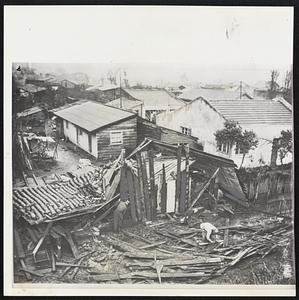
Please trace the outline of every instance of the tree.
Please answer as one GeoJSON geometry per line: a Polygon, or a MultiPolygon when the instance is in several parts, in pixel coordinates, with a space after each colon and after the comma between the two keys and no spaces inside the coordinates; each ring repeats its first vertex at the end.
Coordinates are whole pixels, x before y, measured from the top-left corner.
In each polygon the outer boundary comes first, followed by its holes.
{"type": "Polygon", "coordinates": [[[214,135],[218,144],[226,144],[228,145],[229,153],[229,157],[231,154],[231,150],[233,145],[238,142],[241,138],[242,133],[242,129],[240,125],[236,122],[231,120],[227,120],[224,124],[224,129],[219,130],[218,129],[214,135]]]}
{"type": "Polygon", "coordinates": [[[215,136],[217,143],[222,144],[227,144],[229,148],[229,156],[231,156],[231,152],[233,145],[237,145],[243,155],[242,160],[240,167],[240,169],[242,165],[245,157],[249,150],[256,148],[258,144],[258,140],[256,134],[252,131],[242,130],[242,128],[237,122],[233,121],[225,121],[223,129],[216,131],[215,136]]]}
{"type": "Polygon", "coordinates": [[[269,82],[268,83],[269,88],[268,91],[269,98],[271,99],[275,98],[276,95],[279,88],[279,84],[278,86],[277,80],[279,76],[279,72],[276,70],[272,70],[271,73],[271,78],[269,82]]]}
{"type": "Polygon", "coordinates": [[[249,151],[250,150],[252,150],[257,147],[258,143],[258,140],[255,133],[251,130],[251,131],[244,130],[241,135],[239,141],[237,141],[238,145],[238,146],[243,154],[242,160],[239,168],[241,168],[243,164],[245,156],[249,151]]]}
{"type": "Polygon", "coordinates": [[[281,164],[282,166],[283,164],[283,160],[286,156],[288,153],[292,153],[292,132],[289,130],[282,130],[281,132],[281,136],[280,136],[278,145],[279,145],[278,151],[281,164]]]}
{"type": "Polygon", "coordinates": [[[285,79],[284,80],[283,93],[284,98],[290,103],[292,104],[292,98],[293,80],[293,71],[291,66],[291,69],[288,71],[286,71],[285,79]]]}

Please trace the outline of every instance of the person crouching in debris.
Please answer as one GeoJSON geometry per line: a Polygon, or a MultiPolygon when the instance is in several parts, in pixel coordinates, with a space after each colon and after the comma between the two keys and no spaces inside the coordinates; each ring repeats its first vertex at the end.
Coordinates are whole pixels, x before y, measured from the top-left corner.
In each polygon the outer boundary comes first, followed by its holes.
{"type": "Polygon", "coordinates": [[[113,215],[114,219],[114,232],[119,233],[120,229],[122,225],[124,216],[126,212],[127,208],[129,204],[129,200],[125,200],[127,201],[120,201],[120,202],[116,208],[113,215]]]}
{"type": "Polygon", "coordinates": [[[215,234],[219,232],[219,231],[215,226],[210,223],[206,222],[204,222],[200,224],[200,228],[202,231],[202,235],[203,241],[207,241],[211,243],[216,243],[210,238],[215,234]]]}

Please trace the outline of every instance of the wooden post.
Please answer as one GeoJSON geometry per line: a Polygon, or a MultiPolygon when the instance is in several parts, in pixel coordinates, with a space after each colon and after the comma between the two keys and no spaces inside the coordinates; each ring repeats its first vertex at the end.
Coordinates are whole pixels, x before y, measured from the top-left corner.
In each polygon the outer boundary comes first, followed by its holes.
{"type": "Polygon", "coordinates": [[[161,194],[161,213],[166,213],[166,209],[167,195],[167,186],[166,179],[165,166],[163,163],[162,168],[162,177],[161,194]]]}
{"type": "Polygon", "coordinates": [[[182,172],[181,173],[181,186],[180,190],[182,191],[180,195],[179,203],[178,208],[178,212],[180,213],[184,213],[186,208],[186,192],[185,192],[187,188],[186,177],[186,172],[184,171],[182,172]]]}
{"type": "MultiPolygon", "coordinates": [[[[229,229],[225,229],[224,236],[223,247],[227,247],[228,245],[229,229]]],[[[229,218],[226,218],[226,222],[225,225],[228,226],[229,226],[229,218]]]]}
{"type": "Polygon", "coordinates": [[[141,152],[141,165],[142,175],[143,185],[144,199],[146,214],[146,219],[148,220],[152,220],[152,215],[151,211],[152,211],[151,205],[151,201],[149,195],[149,186],[147,173],[145,157],[145,152],[141,152]]]}
{"type": "Polygon", "coordinates": [[[138,184],[139,197],[141,209],[142,222],[143,221],[145,220],[145,208],[144,191],[142,175],[142,169],[141,156],[140,152],[137,152],[136,155],[137,164],[138,178],[137,176],[138,184]]]}
{"type": "Polygon", "coordinates": [[[133,175],[133,179],[135,192],[136,198],[136,206],[137,216],[137,220],[142,222],[144,221],[143,206],[142,202],[141,201],[141,197],[139,181],[137,176],[133,175]]]}
{"type": "Polygon", "coordinates": [[[121,168],[120,173],[121,171],[120,186],[120,195],[121,201],[125,201],[128,200],[129,197],[128,196],[129,192],[128,191],[127,171],[127,169],[125,165],[124,164],[121,168]]]}
{"type": "Polygon", "coordinates": [[[190,151],[189,144],[188,144],[184,147],[185,151],[186,160],[185,162],[186,180],[185,200],[185,208],[184,210],[189,208],[190,202],[190,192],[189,185],[190,179],[189,162],[189,155],[190,151]]]}
{"type": "Polygon", "coordinates": [[[130,200],[131,216],[135,224],[136,223],[137,223],[136,205],[136,200],[134,190],[134,185],[132,172],[127,167],[127,173],[126,171],[127,177],[128,188],[129,192],[130,200]]]}
{"type": "Polygon", "coordinates": [[[175,200],[175,212],[178,211],[179,201],[180,201],[181,177],[181,162],[182,146],[180,145],[178,146],[177,155],[177,168],[176,183],[175,200]]]}
{"type": "Polygon", "coordinates": [[[156,219],[157,209],[157,196],[155,183],[154,170],[154,158],[153,151],[151,150],[148,151],[149,165],[150,183],[150,194],[152,210],[152,219],[154,220],[156,219]]]}

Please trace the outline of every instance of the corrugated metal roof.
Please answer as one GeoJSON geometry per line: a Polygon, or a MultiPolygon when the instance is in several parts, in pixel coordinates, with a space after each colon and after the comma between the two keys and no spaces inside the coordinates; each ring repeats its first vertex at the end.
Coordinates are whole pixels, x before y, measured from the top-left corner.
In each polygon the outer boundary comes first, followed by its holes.
{"type": "Polygon", "coordinates": [[[233,100],[211,100],[207,102],[209,102],[225,119],[237,121],[240,125],[263,124],[283,125],[288,124],[292,124],[292,111],[282,104],[282,103],[270,100],[243,100],[239,101],[233,100]]]}
{"type": "Polygon", "coordinates": [[[78,103],[75,103],[70,107],[56,111],[53,111],[54,114],[90,132],[105,126],[119,121],[134,116],[134,114],[120,109],[104,105],[90,101],[78,103]]]}
{"type": "MultiPolygon", "coordinates": [[[[229,99],[236,100],[240,99],[240,92],[237,88],[236,90],[231,89],[227,89],[197,88],[192,88],[184,90],[182,94],[178,96],[181,99],[185,99],[191,101],[192,101],[201,97],[207,100],[224,100],[229,99]]],[[[243,96],[242,95],[243,100],[245,97],[246,99],[249,97],[243,96]]]]}
{"type": "Polygon", "coordinates": [[[119,108],[128,109],[134,108],[134,107],[142,105],[142,101],[129,99],[125,97],[120,98],[122,99],[118,98],[116,99],[111,101],[106,104],[107,105],[119,108]],[[119,103],[122,102],[121,104],[119,103]],[[121,106],[122,104],[122,108],[121,106]]]}
{"type": "Polygon", "coordinates": [[[134,98],[140,100],[144,103],[145,106],[156,106],[157,110],[159,110],[159,107],[163,106],[163,107],[167,106],[175,108],[178,108],[184,105],[181,101],[176,99],[169,94],[166,90],[160,89],[125,89],[126,92],[134,98]]]}

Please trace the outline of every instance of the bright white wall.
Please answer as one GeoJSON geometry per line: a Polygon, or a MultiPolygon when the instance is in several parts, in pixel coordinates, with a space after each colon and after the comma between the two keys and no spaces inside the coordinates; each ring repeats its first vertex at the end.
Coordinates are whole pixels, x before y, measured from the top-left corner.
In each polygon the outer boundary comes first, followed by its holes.
{"type": "MultiPolygon", "coordinates": [[[[174,130],[181,131],[181,126],[187,127],[191,127],[191,134],[199,139],[199,140],[203,145],[205,152],[232,159],[237,164],[235,165],[240,166],[242,159],[242,154],[236,155],[233,147],[230,158],[226,153],[217,152],[217,146],[214,134],[218,129],[222,129],[224,124],[224,119],[210,106],[204,100],[197,100],[175,111],[157,115],[156,120],[157,124],[174,130]]],[[[259,166],[261,159],[265,164],[269,164],[271,159],[272,144],[270,143],[274,138],[279,137],[281,130],[293,129],[291,125],[252,125],[248,126],[243,125],[242,128],[248,130],[253,130],[256,134],[259,140],[258,147],[246,154],[243,164],[246,167],[252,167],[259,166]]],[[[288,155],[284,160],[284,164],[292,161],[292,156],[288,155]]],[[[277,164],[281,164],[278,157],[277,164]]]]}
{"type": "Polygon", "coordinates": [[[90,153],[89,150],[88,136],[88,132],[84,130],[82,130],[82,135],[78,135],[78,142],[77,144],[76,126],[73,124],[69,122],[68,124],[68,128],[66,128],[66,122],[67,121],[63,120],[64,132],[65,137],[66,137],[73,143],[77,145],[84,150],[94,156],[95,157],[97,157],[97,142],[96,135],[92,133],[92,152],[90,153]]]}

